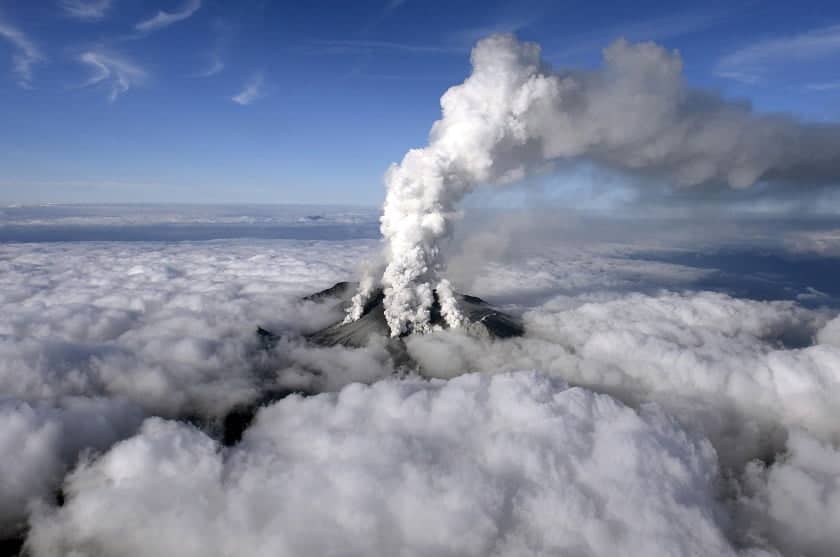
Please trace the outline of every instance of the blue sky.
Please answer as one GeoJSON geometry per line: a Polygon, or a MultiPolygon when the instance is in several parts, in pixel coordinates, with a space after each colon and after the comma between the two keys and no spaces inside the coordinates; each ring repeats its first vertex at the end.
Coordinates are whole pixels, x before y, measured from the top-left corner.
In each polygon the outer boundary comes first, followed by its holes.
{"type": "Polygon", "coordinates": [[[440,93],[469,74],[469,48],[479,37],[500,30],[541,43],[546,58],[557,67],[591,67],[599,64],[600,50],[614,39],[653,40],[681,52],[690,84],[722,92],[727,97],[749,99],[758,110],[788,112],[810,121],[840,122],[840,3],[833,1],[658,2],[403,0],[315,0],[306,2],[193,0],[0,0],[0,203],[99,202],[161,202],[380,203],[383,196],[382,172],[409,148],[425,144],[428,129],[438,115],[440,93]]]}

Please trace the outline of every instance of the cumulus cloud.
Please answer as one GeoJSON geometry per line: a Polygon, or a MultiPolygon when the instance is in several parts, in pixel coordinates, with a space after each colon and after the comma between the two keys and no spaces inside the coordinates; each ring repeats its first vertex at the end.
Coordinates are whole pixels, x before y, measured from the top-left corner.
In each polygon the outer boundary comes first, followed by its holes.
{"type": "Polygon", "coordinates": [[[840,348],[840,317],[836,317],[827,323],[817,334],[817,340],[820,344],[824,344],[834,346],[840,348]]]}
{"type": "Polygon", "coordinates": [[[47,245],[37,248],[24,244],[0,248],[0,312],[9,317],[0,323],[0,393],[27,399],[73,395],[92,395],[128,398],[157,415],[220,417],[237,404],[250,402],[279,382],[275,367],[261,375],[255,335],[257,324],[279,331],[305,332],[326,325],[339,315],[317,304],[300,304],[297,297],[328,286],[352,273],[356,262],[374,251],[374,242],[360,242],[349,245],[312,242],[251,243],[247,244],[223,242],[204,244],[91,244],[47,245]]]}
{"type": "Polygon", "coordinates": [[[111,0],[62,0],[61,5],[66,15],[84,21],[95,21],[102,20],[111,7],[111,0]]]}
{"type": "MultiPolygon", "coordinates": [[[[0,538],[32,525],[29,545],[34,555],[79,554],[322,554],[336,548],[349,554],[503,554],[549,553],[610,554],[625,546],[640,554],[819,555],[834,542],[822,518],[798,522],[777,502],[789,480],[773,471],[788,466],[815,479],[809,493],[828,483],[820,463],[839,443],[840,349],[836,310],[807,309],[794,302],[764,302],[690,290],[716,269],[647,260],[650,250],[708,246],[684,228],[667,238],[609,232],[607,226],[559,226],[535,237],[517,221],[503,226],[510,244],[457,238],[453,262],[461,261],[454,287],[488,298],[524,319],[525,337],[494,342],[454,330],[407,338],[407,349],[431,380],[397,379],[384,337],[363,348],[311,346],[300,335],[341,319],[343,310],[328,303],[300,302],[299,297],[353,275],[358,264],[380,251],[377,240],[323,241],[104,242],[0,245],[0,431],[0,448],[29,446],[4,459],[16,480],[0,486],[0,538]],[[291,391],[332,394],[289,397],[262,409],[237,445],[221,447],[217,427],[228,412],[291,391]],[[260,350],[254,332],[258,324],[282,335],[273,350],[260,350]],[[147,420],[139,435],[105,449],[132,434],[143,415],[167,418],[147,420]],[[796,448],[797,431],[823,450],[796,448]],[[67,499],[63,508],[51,503],[60,486],[67,499]]],[[[53,217],[68,228],[111,222],[108,209],[12,208],[2,218],[43,228],[53,217]]],[[[174,222],[180,226],[242,216],[235,212],[189,212],[176,218],[153,207],[119,223],[174,222]]],[[[832,505],[819,500],[806,507],[803,518],[826,508],[824,520],[831,520],[832,505]]]]}
{"type": "Polygon", "coordinates": [[[159,30],[179,22],[187,19],[200,9],[202,3],[201,0],[186,0],[181,9],[177,11],[169,12],[160,10],[152,17],[135,24],[135,30],[142,32],[150,32],[159,30]]]}
{"type": "Polygon", "coordinates": [[[264,96],[263,90],[264,80],[264,75],[261,73],[257,73],[246,82],[242,90],[230,99],[235,103],[243,106],[247,106],[258,100],[264,96]]]}
{"type": "Polygon", "coordinates": [[[653,406],[636,413],[607,396],[567,387],[561,381],[530,372],[494,376],[468,375],[446,382],[412,379],[383,381],[369,387],[353,385],[336,394],[288,398],[262,410],[240,445],[226,452],[193,427],[157,419],[147,420],[138,436],[119,444],[102,458],[77,470],[67,479],[67,502],[61,509],[43,510],[34,521],[28,544],[34,555],[86,554],[271,555],[509,555],[544,554],[613,555],[619,546],[625,555],[738,555],[725,536],[725,517],[714,497],[717,471],[714,451],[707,441],[688,434],[653,406]]]}
{"type": "Polygon", "coordinates": [[[81,87],[104,86],[109,90],[108,98],[112,102],[136,85],[141,84],[147,79],[148,75],[144,69],[126,58],[115,54],[98,51],[86,51],[79,56],[79,61],[84,64],[90,66],[93,72],[90,78],[81,87]]]}
{"type": "Polygon", "coordinates": [[[82,450],[105,450],[117,441],[133,434],[139,428],[143,415],[138,407],[126,401],[77,397],[65,397],[54,401],[5,399],[0,399],[0,450],[3,456],[3,473],[0,479],[0,539],[21,533],[26,523],[27,512],[34,503],[53,500],[67,470],[74,465],[82,450]]]}
{"type": "Polygon", "coordinates": [[[726,467],[740,467],[748,460],[773,454],[782,448],[786,427],[801,427],[826,440],[836,436],[835,416],[840,409],[840,350],[828,344],[811,345],[827,318],[789,302],[754,302],[711,293],[642,295],[619,295],[603,293],[572,297],[561,296],[525,313],[526,338],[490,343],[462,333],[435,333],[409,338],[407,347],[429,376],[450,377],[468,370],[492,372],[531,367],[559,375],[571,383],[610,393],[633,405],[646,400],[655,400],[689,427],[699,430],[713,441],[726,467]]]}
{"type": "Polygon", "coordinates": [[[768,467],[756,462],[749,467],[743,480],[747,494],[740,501],[743,519],[746,523],[745,539],[769,540],[787,555],[806,555],[810,557],[829,557],[836,555],[840,542],[840,534],[836,526],[840,521],[840,451],[837,446],[819,441],[801,430],[793,430],[787,442],[787,451],[778,461],[768,467]]]}
{"type": "Polygon", "coordinates": [[[16,50],[12,57],[13,69],[18,78],[18,85],[27,89],[31,88],[32,74],[32,67],[36,64],[43,61],[44,58],[39,49],[24,33],[15,27],[8,23],[0,20],[0,37],[9,43],[16,50]]]}
{"type": "Polygon", "coordinates": [[[604,67],[594,71],[554,71],[545,63],[536,44],[519,42],[512,35],[496,35],[480,41],[472,52],[473,72],[463,84],[450,88],[441,99],[443,117],[432,126],[428,147],[410,150],[386,175],[387,194],[381,221],[388,263],[382,278],[386,294],[386,316],[393,335],[428,330],[432,300],[443,297],[441,244],[458,218],[457,204],[472,190],[486,184],[506,185],[561,161],[591,161],[623,172],[656,177],[681,187],[727,184],[733,188],[748,188],[760,180],[795,182],[801,187],[840,180],[840,127],[803,124],[783,116],[754,114],[748,105],[690,88],[683,79],[681,56],[654,44],[617,41],[604,50],[604,67]]]}

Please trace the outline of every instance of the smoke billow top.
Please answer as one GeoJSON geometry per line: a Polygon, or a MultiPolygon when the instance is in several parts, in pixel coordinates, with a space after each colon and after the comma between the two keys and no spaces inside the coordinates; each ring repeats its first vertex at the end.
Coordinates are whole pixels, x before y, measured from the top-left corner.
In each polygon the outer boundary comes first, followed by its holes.
{"type": "MultiPolygon", "coordinates": [[[[458,214],[457,205],[464,196],[479,186],[510,184],[560,161],[587,160],[622,171],[648,175],[682,188],[723,183],[735,188],[746,188],[764,179],[804,186],[840,179],[840,127],[808,125],[783,116],[754,114],[747,103],[728,101],[710,93],[689,88],[682,76],[683,63],[679,54],[651,43],[631,43],[620,39],[604,50],[604,67],[593,71],[554,71],[542,60],[539,45],[518,41],[513,35],[495,35],[478,42],[471,55],[473,73],[461,84],[450,88],[441,99],[443,117],[432,126],[428,147],[411,150],[386,173],[387,194],[380,226],[386,242],[386,267],[381,281],[385,289],[385,313],[392,335],[429,331],[431,310],[436,298],[447,325],[457,326],[462,320],[448,282],[442,275],[441,240],[447,236],[458,214]]],[[[368,276],[348,313],[347,321],[357,318],[375,282],[368,276]]]]}

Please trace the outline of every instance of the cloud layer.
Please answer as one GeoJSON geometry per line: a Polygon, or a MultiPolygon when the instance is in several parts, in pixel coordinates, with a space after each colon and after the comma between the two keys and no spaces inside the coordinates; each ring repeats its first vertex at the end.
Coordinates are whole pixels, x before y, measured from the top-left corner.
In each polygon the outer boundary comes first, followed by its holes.
{"type": "Polygon", "coordinates": [[[382,381],[370,387],[355,385],[336,395],[286,399],[263,410],[241,444],[225,453],[212,440],[189,426],[154,419],[146,422],[140,435],[122,443],[93,464],[81,467],[68,479],[68,503],[58,511],[37,515],[29,541],[36,555],[57,555],[77,551],[87,554],[270,555],[508,555],[549,554],[612,555],[618,546],[628,555],[737,554],[724,535],[721,509],[713,498],[716,468],[714,451],[707,442],[690,436],[651,406],[637,413],[606,396],[574,388],[531,372],[493,376],[468,375],[442,383],[415,379],[382,381]]]}
{"type": "Polygon", "coordinates": [[[66,472],[74,465],[81,451],[105,450],[117,441],[133,434],[139,427],[144,415],[138,406],[123,400],[80,397],[65,397],[53,401],[41,400],[29,402],[11,399],[0,399],[0,449],[3,455],[3,474],[0,483],[0,539],[20,533],[25,528],[28,508],[35,502],[52,502],[66,472]]]}
{"type": "Polygon", "coordinates": [[[629,403],[655,399],[687,425],[712,439],[725,465],[738,467],[750,459],[773,454],[782,447],[786,427],[803,427],[825,440],[836,438],[834,419],[838,411],[840,351],[828,344],[811,345],[813,337],[825,338],[821,330],[826,320],[818,313],[805,310],[788,303],[749,302],[711,293],[683,294],[664,293],[656,296],[639,295],[556,298],[523,315],[528,335],[522,339],[491,344],[462,334],[434,333],[409,340],[409,350],[429,374],[445,377],[471,370],[489,372],[533,367],[559,375],[572,383],[610,393],[629,403]]]}
{"type": "MultiPolygon", "coordinates": [[[[359,349],[308,346],[299,335],[341,318],[341,308],[298,300],[300,296],[356,274],[356,265],[378,252],[377,241],[231,241],[162,243],[4,244],[0,251],[0,346],[0,444],[9,481],[0,481],[0,539],[31,525],[29,543],[35,555],[79,554],[295,554],[341,550],[349,554],[370,554],[400,548],[407,554],[521,554],[535,551],[606,555],[625,547],[640,554],[831,555],[835,497],[814,498],[786,507],[786,489],[832,494],[840,392],[840,337],[836,310],[807,309],[794,302],[749,300],[690,289],[714,270],[642,259],[652,245],[641,238],[619,245],[590,236],[582,242],[572,227],[523,243],[514,229],[508,245],[486,246],[480,235],[461,240],[456,288],[488,298],[524,318],[526,337],[493,342],[450,330],[408,340],[423,374],[440,379],[398,378],[383,338],[359,349]],[[287,398],[263,408],[238,445],[220,447],[219,421],[228,411],[290,389],[325,395],[287,398]],[[283,335],[274,351],[259,352],[253,329],[261,324],[283,335]],[[59,488],[67,502],[56,505],[59,488]]],[[[686,244],[671,236],[654,245],[669,251],[686,244]]]]}
{"type": "MultiPolygon", "coordinates": [[[[357,260],[372,253],[374,245],[362,242],[338,248],[336,244],[309,242],[232,244],[224,242],[203,244],[128,244],[4,245],[0,247],[0,313],[6,316],[0,325],[0,446],[3,450],[3,477],[0,481],[0,539],[19,532],[33,503],[53,500],[64,475],[84,449],[102,450],[133,433],[145,414],[195,419],[210,426],[236,405],[256,400],[264,390],[301,385],[299,359],[311,374],[332,360],[316,357],[295,344],[282,360],[259,354],[255,334],[256,325],[298,332],[322,326],[340,316],[326,308],[297,302],[299,296],[348,276],[357,260]]],[[[344,379],[319,383],[309,375],[303,386],[336,389],[352,380],[373,380],[392,371],[366,365],[374,356],[344,358],[337,349],[331,358],[345,363],[334,371],[345,370],[344,379]],[[360,369],[351,373],[353,360],[360,369]]]]}
{"type": "Polygon", "coordinates": [[[324,288],[351,273],[358,257],[371,252],[371,246],[361,242],[338,253],[326,243],[265,245],[255,241],[252,248],[238,244],[212,243],[202,249],[186,244],[157,247],[146,245],[80,245],[6,248],[2,249],[2,311],[9,316],[0,327],[0,392],[25,399],[71,395],[97,395],[129,398],[155,414],[219,416],[236,404],[256,398],[260,386],[253,374],[256,326],[261,324],[283,329],[304,330],[327,322],[336,315],[314,305],[298,305],[296,298],[320,286],[324,288]]]}
{"type": "Polygon", "coordinates": [[[840,534],[836,527],[840,518],[840,451],[836,445],[820,442],[801,430],[793,430],[788,440],[786,454],[777,462],[768,467],[753,462],[745,474],[746,493],[741,500],[740,518],[746,525],[745,538],[768,540],[786,554],[825,557],[835,555],[840,542],[840,534]]]}

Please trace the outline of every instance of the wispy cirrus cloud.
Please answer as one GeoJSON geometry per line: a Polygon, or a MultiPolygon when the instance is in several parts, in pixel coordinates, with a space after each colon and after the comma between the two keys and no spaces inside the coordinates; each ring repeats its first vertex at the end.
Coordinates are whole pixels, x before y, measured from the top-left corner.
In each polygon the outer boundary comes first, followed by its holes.
{"type": "Polygon", "coordinates": [[[810,91],[827,91],[836,90],[840,89],[840,80],[836,81],[816,83],[811,83],[806,85],[805,88],[810,91]]]}
{"type": "Polygon", "coordinates": [[[112,0],[62,0],[61,6],[67,16],[84,21],[97,21],[103,19],[110,8],[112,3],[112,0]]]}
{"type": "Polygon", "coordinates": [[[351,39],[345,40],[319,40],[308,43],[313,47],[332,52],[344,52],[386,50],[417,54],[463,53],[468,51],[468,47],[460,45],[454,46],[432,44],[417,44],[387,41],[367,40],[355,40],[351,39]]]}
{"type": "Polygon", "coordinates": [[[236,31],[236,26],[222,19],[218,19],[212,22],[212,27],[215,38],[212,50],[206,55],[205,59],[206,63],[189,76],[195,78],[205,78],[214,76],[224,71],[227,66],[225,59],[226,54],[233,36],[236,31]]]}
{"type": "Polygon", "coordinates": [[[88,87],[100,85],[107,87],[109,91],[108,98],[112,103],[122,94],[126,92],[132,87],[145,81],[149,75],[145,70],[133,62],[121,56],[100,51],[86,51],[79,56],[79,61],[92,68],[93,74],[81,87],[88,87]]]}
{"type": "Polygon", "coordinates": [[[44,58],[37,46],[21,31],[15,27],[3,21],[0,21],[0,39],[3,39],[12,45],[15,51],[12,56],[13,70],[17,77],[17,82],[19,86],[27,89],[31,88],[32,74],[32,67],[36,64],[44,60],[44,58]]]}
{"type": "Polygon", "coordinates": [[[763,76],[775,66],[783,64],[808,62],[823,59],[840,53],[840,24],[808,31],[795,35],[758,41],[743,47],[725,56],[718,61],[715,72],[718,76],[750,84],[760,82],[763,76]]]}
{"type": "Polygon", "coordinates": [[[731,70],[719,70],[715,72],[717,76],[723,78],[738,82],[747,85],[755,85],[761,83],[763,80],[762,76],[756,73],[750,72],[731,70]]]}
{"type": "Polygon", "coordinates": [[[191,75],[191,77],[200,78],[204,78],[211,77],[220,73],[224,70],[226,66],[223,60],[217,53],[212,54],[210,62],[207,66],[191,75]]]}
{"type": "Polygon", "coordinates": [[[365,25],[359,30],[360,33],[365,34],[369,32],[391,16],[398,9],[405,4],[407,0],[388,0],[383,8],[365,25]]]}
{"type": "Polygon", "coordinates": [[[170,12],[159,10],[155,16],[140,22],[135,25],[136,30],[142,32],[150,32],[159,30],[179,22],[187,19],[200,9],[202,3],[201,0],[188,0],[179,11],[170,12]]]}
{"type": "Polygon", "coordinates": [[[246,83],[241,91],[230,99],[234,102],[242,106],[247,106],[264,96],[264,74],[260,72],[250,78],[246,83]]]}

